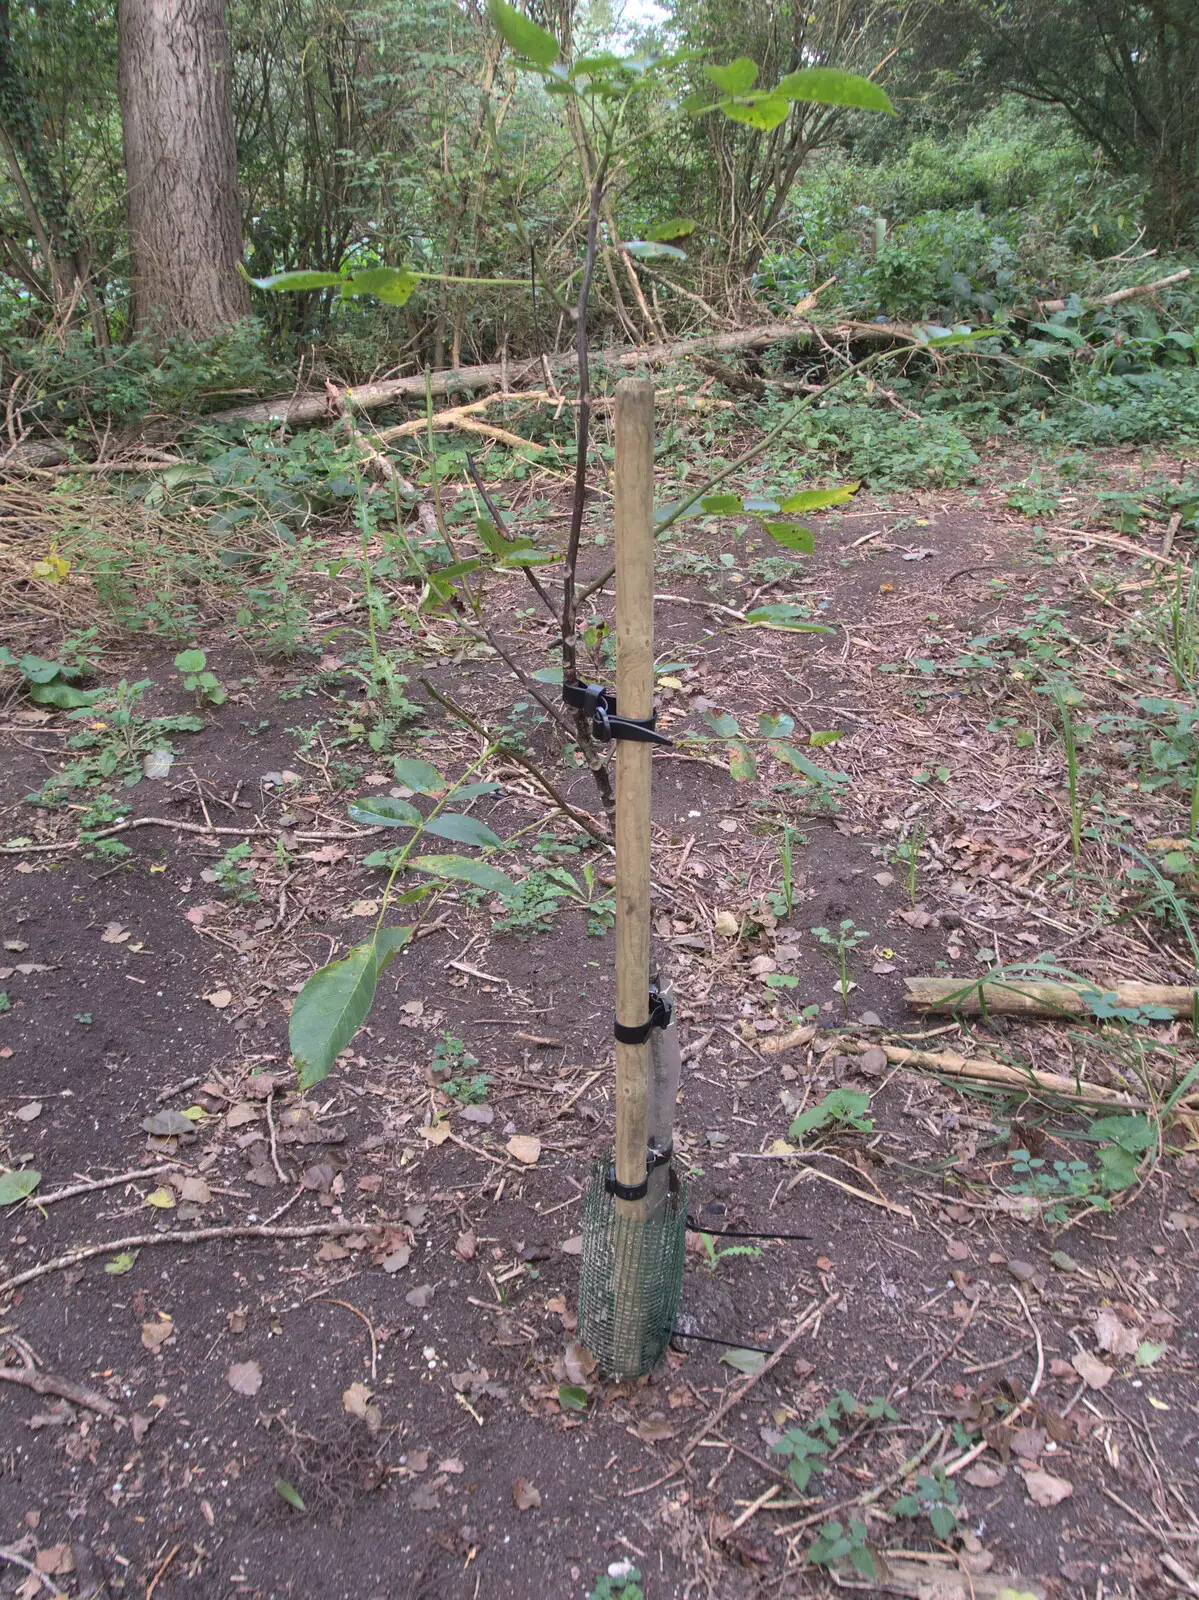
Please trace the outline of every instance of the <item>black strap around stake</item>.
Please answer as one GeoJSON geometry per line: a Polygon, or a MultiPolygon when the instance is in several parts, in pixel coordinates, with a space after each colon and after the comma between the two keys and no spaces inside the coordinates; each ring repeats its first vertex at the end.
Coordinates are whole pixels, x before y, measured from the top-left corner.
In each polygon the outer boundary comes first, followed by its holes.
{"type": "Polygon", "coordinates": [[[564,684],[562,691],[564,703],[590,717],[592,735],[599,741],[622,740],[668,745],[672,742],[669,737],[656,731],[656,715],[643,720],[617,716],[615,694],[596,684],[564,684]]]}
{"type": "Polygon", "coordinates": [[[651,1144],[647,1150],[646,1159],[647,1169],[645,1178],[635,1185],[627,1185],[620,1182],[616,1176],[615,1163],[609,1164],[605,1178],[605,1189],[607,1193],[626,1201],[634,1201],[647,1197],[650,1176],[655,1169],[663,1165],[669,1165],[672,1158],[672,1146],[662,1151],[651,1144]]]}
{"type": "Polygon", "coordinates": [[[654,1027],[666,1030],[670,1025],[673,1011],[671,1002],[652,984],[649,991],[649,1016],[645,1022],[637,1025],[627,1025],[618,1021],[614,1022],[614,1037],[619,1042],[632,1045],[645,1043],[654,1027]]]}

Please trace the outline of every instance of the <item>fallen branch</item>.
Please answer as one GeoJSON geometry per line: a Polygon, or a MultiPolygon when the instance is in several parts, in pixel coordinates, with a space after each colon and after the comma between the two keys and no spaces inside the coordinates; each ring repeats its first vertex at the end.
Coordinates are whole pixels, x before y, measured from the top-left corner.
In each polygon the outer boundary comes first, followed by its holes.
{"type": "MultiPolygon", "coordinates": [[[[143,817],[126,820],[89,835],[88,843],[144,827],[151,826],[203,835],[250,836],[277,838],[282,830],[277,827],[246,826],[238,827],[217,826],[157,817],[143,817]]],[[[292,836],[303,842],[326,842],[340,840],[356,840],[374,836],[383,831],[379,828],[369,828],[353,832],[326,832],[296,831],[292,836]]],[[[77,850],[83,841],[76,840],[58,843],[0,846],[0,854],[21,854],[77,850]]]]}
{"type": "Polygon", "coordinates": [[[157,1176],[179,1168],[179,1162],[169,1162],[148,1168],[129,1171],[102,1179],[80,1182],[45,1195],[30,1195],[26,1201],[26,1206],[41,1208],[83,1194],[146,1178],[157,1176]]]}
{"type": "Polygon", "coordinates": [[[1090,999],[1100,994],[1114,994],[1119,1007],[1130,1008],[1149,1006],[1168,1008],[1174,1018],[1191,1019],[1199,993],[1192,987],[1164,986],[1123,980],[1110,985],[1017,979],[977,983],[967,987],[960,979],[914,976],[905,979],[907,1006],[916,1011],[958,1012],[966,1015],[1009,1014],[1095,1018],[1090,999]]]}
{"type": "Polygon", "coordinates": [[[22,1357],[21,1367],[0,1366],[0,1380],[26,1388],[40,1395],[51,1395],[110,1419],[121,1415],[119,1408],[106,1397],[71,1380],[38,1369],[27,1346],[9,1336],[9,1343],[22,1357]]]}
{"type": "MultiPolygon", "coordinates": [[[[885,1045],[884,1050],[890,1063],[900,1067],[1020,1089],[1028,1093],[1052,1094],[1079,1102],[1118,1106],[1130,1110],[1145,1110],[1148,1102],[1123,1092],[1062,1075],[1031,1069],[1018,1069],[986,1057],[966,1058],[953,1051],[930,1052],[885,1045]]],[[[1199,1096],[1189,1096],[1178,1102],[1182,1109],[1199,1109],[1199,1096]]]]}
{"type": "MultiPolygon", "coordinates": [[[[705,352],[719,352],[765,347],[775,343],[819,344],[820,336],[812,325],[790,321],[635,348],[598,350],[591,357],[597,366],[618,369],[659,365],[705,352]]],[[[464,394],[496,388],[509,388],[532,377],[543,378],[540,357],[521,364],[499,362],[432,373],[428,380],[433,395],[464,394]]],[[[210,423],[306,423],[328,418],[328,400],[324,391],[284,396],[210,415],[205,420],[210,423]]],[[[426,398],[426,381],[423,374],[349,387],[343,393],[347,408],[366,412],[408,398],[426,398]]],[[[910,339],[910,325],[845,322],[823,330],[824,337],[881,344],[902,343],[910,339]]],[[[548,365],[561,373],[573,369],[578,361],[574,351],[548,358],[548,365]]]]}
{"type": "Polygon", "coordinates": [[[361,1222],[340,1221],[317,1224],[276,1227],[265,1224],[237,1224],[199,1229],[192,1232],[172,1231],[131,1236],[81,1248],[52,1259],[0,1282],[0,1296],[47,1275],[67,1269],[100,1255],[168,1245],[185,1246],[220,1239],[245,1239],[292,1240],[323,1236],[333,1236],[360,1231],[373,1225],[361,1222]]]}
{"type": "MultiPolygon", "coordinates": [[[[1161,279],[1148,283],[1130,286],[1084,302],[1087,307],[1108,307],[1122,303],[1133,298],[1151,294],[1192,277],[1193,269],[1188,267],[1175,272],[1161,279]]],[[[1056,299],[1041,302],[1041,309],[1048,312],[1060,312],[1066,309],[1066,300],[1056,299]]]]}
{"type": "Polygon", "coordinates": [[[50,1577],[39,1570],[34,1563],[29,1561],[8,1547],[0,1546],[0,1560],[8,1562],[23,1569],[37,1579],[46,1591],[57,1600],[63,1600],[63,1593],[50,1577]]]}

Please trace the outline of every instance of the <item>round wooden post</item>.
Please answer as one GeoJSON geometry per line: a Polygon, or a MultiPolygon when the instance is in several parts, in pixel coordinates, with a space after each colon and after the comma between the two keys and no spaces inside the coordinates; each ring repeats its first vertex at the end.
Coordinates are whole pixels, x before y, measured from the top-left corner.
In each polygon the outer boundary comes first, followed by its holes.
{"type": "MultiPolygon", "coordinates": [[[[629,379],[618,383],[615,394],[614,512],[616,575],[616,698],[619,715],[642,720],[653,715],[653,516],[654,386],[649,380],[629,379]]],[[[651,744],[625,740],[616,746],[616,890],[615,894],[616,1020],[628,1026],[642,1025],[647,1018],[650,969],[650,896],[651,744]]],[[[649,1042],[635,1045],[616,1042],[616,1177],[621,1184],[639,1186],[646,1177],[649,1042]]],[[[618,1215],[643,1219],[646,1200],[616,1200],[618,1215]]]]}

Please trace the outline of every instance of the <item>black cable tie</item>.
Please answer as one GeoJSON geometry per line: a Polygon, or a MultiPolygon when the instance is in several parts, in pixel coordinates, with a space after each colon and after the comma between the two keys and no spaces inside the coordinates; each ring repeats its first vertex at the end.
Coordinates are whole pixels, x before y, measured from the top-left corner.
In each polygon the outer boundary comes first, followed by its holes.
{"type": "Polygon", "coordinates": [[[605,1178],[605,1189],[608,1194],[625,1201],[635,1201],[645,1198],[648,1193],[649,1181],[648,1170],[646,1176],[639,1184],[629,1185],[621,1183],[616,1176],[615,1164],[611,1163],[608,1168],[605,1178]]]}
{"type": "Polygon", "coordinates": [[[635,719],[616,715],[616,695],[599,684],[564,684],[562,690],[563,700],[569,706],[584,713],[590,720],[593,737],[602,742],[621,740],[668,745],[673,742],[669,737],[656,731],[656,714],[646,719],[635,719]]]}
{"type": "Polygon", "coordinates": [[[694,1217],[689,1215],[686,1222],[687,1231],[706,1234],[716,1237],[725,1237],[737,1239],[790,1240],[803,1241],[810,1241],[812,1236],[799,1233],[779,1233],[757,1232],[721,1229],[705,1226],[694,1217]]]}
{"type": "Polygon", "coordinates": [[[663,995],[655,985],[651,984],[649,991],[649,1018],[642,1024],[630,1025],[615,1021],[614,1026],[614,1037],[619,1042],[632,1045],[645,1044],[653,1028],[666,1029],[670,1026],[673,1014],[673,1003],[663,995]]]}
{"type": "Polygon", "coordinates": [[[772,1357],[776,1353],[774,1349],[746,1343],[725,1337],[713,1337],[675,1327],[671,1332],[671,1338],[677,1340],[691,1340],[722,1345],[729,1349],[750,1351],[772,1357]]]}

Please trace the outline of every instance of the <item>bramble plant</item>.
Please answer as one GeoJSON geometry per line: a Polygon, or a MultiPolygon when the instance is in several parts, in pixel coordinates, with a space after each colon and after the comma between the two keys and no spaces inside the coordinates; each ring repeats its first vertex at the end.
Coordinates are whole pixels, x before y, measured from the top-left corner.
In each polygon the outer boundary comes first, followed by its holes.
{"type": "Polygon", "coordinates": [[[788,1458],[788,1473],[800,1492],[805,1492],[813,1475],[828,1470],[821,1459],[841,1441],[841,1424],[867,1425],[883,1421],[898,1422],[898,1412],[882,1396],[873,1396],[866,1402],[859,1401],[850,1391],[842,1389],[812,1419],[806,1428],[794,1427],[788,1429],[772,1447],[772,1453],[788,1458]]]}
{"type": "Polygon", "coordinates": [[[433,1048],[431,1070],[443,1093],[463,1105],[478,1105],[485,1102],[491,1079],[487,1073],[473,1073],[473,1069],[478,1066],[478,1058],[468,1051],[463,1041],[448,1031],[443,1031],[433,1048]]]}
{"type": "Polygon", "coordinates": [[[806,1559],[813,1564],[830,1567],[846,1559],[867,1578],[876,1577],[876,1563],[868,1544],[869,1534],[866,1524],[852,1519],[844,1526],[836,1520],[824,1525],[806,1553],[806,1559]]]}

